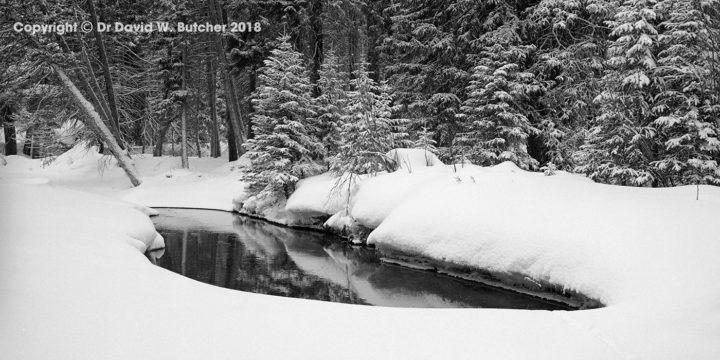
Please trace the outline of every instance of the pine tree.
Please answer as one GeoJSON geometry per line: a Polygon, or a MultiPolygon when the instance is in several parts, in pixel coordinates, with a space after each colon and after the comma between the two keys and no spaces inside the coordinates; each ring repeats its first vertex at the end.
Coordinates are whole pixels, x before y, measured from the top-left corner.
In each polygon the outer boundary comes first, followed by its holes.
{"type": "Polygon", "coordinates": [[[412,146],[415,148],[424,149],[424,150],[437,155],[438,150],[436,147],[436,142],[433,138],[433,133],[429,131],[427,127],[424,126],[418,135],[417,140],[413,142],[412,146]]]}
{"type": "Polygon", "coordinates": [[[605,69],[605,56],[609,31],[605,25],[606,21],[611,20],[616,13],[618,0],[592,0],[588,1],[542,0],[530,12],[527,25],[528,42],[538,45],[537,60],[530,70],[543,86],[543,91],[533,106],[538,115],[538,127],[542,132],[544,162],[551,162],[561,169],[572,170],[576,164],[575,155],[585,140],[586,132],[591,119],[598,115],[599,106],[592,101],[602,90],[601,80],[605,69]]]}
{"type": "Polygon", "coordinates": [[[664,20],[660,25],[663,31],[658,40],[662,49],[659,53],[656,74],[663,88],[656,98],[656,102],[653,110],[659,116],[653,123],[658,129],[658,141],[665,147],[661,159],[652,163],[658,173],[672,184],[683,183],[713,183],[720,184],[720,169],[715,159],[720,151],[718,128],[715,120],[719,113],[713,105],[712,90],[705,79],[712,76],[704,49],[707,47],[709,34],[705,17],[700,1],[675,2],[666,0],[659,3],[656,8],[666,14],[664,20]]]}
{"type": "Polygon", "coordinates": [[[395,139],[399,136],[393,127],[390,89],[387,85],[379,86],[369,77],[366,68],[367,64],[361,63],[358,68],[353,74],[355,78],[350,82],[353,90],[349,92],[346,111],[342,118],[342,144],[332,162],[332,168],[337,173],[349,173],[360,174],[375,173],[385,170],[394,170],[395,164],[384,155],[395,146],[395,139]]]}
{"type": "Polygon", "coordinates": [[[497,9],[497,17],[508,19],[495,30],[484,35],[481,39],[486,45],[480,55],[479,64],[474,68],[472,78],[466,90],[468,99],[464,101],[458,116],[463,127],[463,132],[455,139],[460,151],[457,161],[467,158],[473,163],[480,165],[490,165],[505,161],[512,161],[522,168],[535,169],[539,163],[528,154],[527,143],[529,136],[538,131],[530,122],[525,114],[527,110],[523,105],[529,93],[535,90],[532,74],[521,69],[532,47],[523,45],[517,33],[517,20],[510,7],[502,6],[497,9]]]}
{"type": "Polygon", "coordinates": [[[243,180],[248,182],[248,193],[250,197],[243,202],[243,207],[248,211],[261,212],[267,207],[281,203],[293,192],[295,183],[301,178],[319,173],[322,169],[319,161],[323,154],[323,148],[316,136],[317,132],[314,122],[315,113],[312,109],[311,86],[307,72],[303,65],[302,55],[292,49],[288,36],[281,36],[279,40],[279,47],[272,51],[259,75],[259,85],[254,95],[255,112],[252,118],[255,133],[255,137],[245,144],[252,164],[243,180]]]}
{"type": "Polygon", "coordinates": [[[373,117],[376,123],[376,133],[380,136],[389,140],[388,145],[390,149],[407,147],[411,145],[408,131],[409,119],[399,118],[394,115],[398,110],[399,106],[393,106],[393,88],[389,85],[387,81],[381,81],[377,87],[375,92],[376,96],[374,101],[373,112],[373,117]]]}
{"type": "Polygon", "coordinates": [[[412,144],[413,148],[423,149],[425,153],[426,165],[428,166],[432,165],[430,161],[430,154],[438,155],[438,150],[436,146],[436,142],[433,138],[433,133],[429,131],[427,127],[423,126],[422,130],[418,133],[418,137],[412,144]]]}
{"type": "Polygon", "coordinates": [[[342,141],[341,136],[342,116],[347,103],[347,92],[346,90],[349,85],[349,79],[346,72],[342,71],[342,65],[334,52],[330,52],[321,66],[319,72],[318,86],[321,94],[315,100],[318,114],[319,136],[326,149],[326,154],[338,154],[342,141]]]}
{"type": "MultiPolygon", "coordinates": [[[[378,49],[385,60],[384,73],[388,81],[395,89],[395,101],[399,106],[396,114],[407,119],[408,132],[419,131],[422,126],[426,126],[434,133],[440,147],[446,148],[450,146],[455,135],[459,130],[456,116],[465,97],[465,89],[470,79],[474,63],[471,54],[476,54],[483,48],[478,39],[486,28],[485,24],[491,3],[472,0],[433,0],[429,1],[406,0],[395,2],[385,11],[391,15],[392,25],[378,49]]],[[[448,153],[447,149],[440,152],[448,153]]]]}
{"type": "Polygon", "coordinates": [[[657,159],[658,149],[655,139],[656,132],[652,124],[652,101],[655,85],[651,78],[656,65],[655,57],[658,33],[655,27],[657,15],[654,9],[655,0],[627,1],[619,8],[614,20],[608,23],[612,28],[611,36],[615,38],[607,51],[610,57],[607,63],[609,69],[603,79],[603,85],[606,89],[596,99],[600,107],[600,115],[595,118],[589,144],[583,147],[587,157],[586,163],[576,168],[577,171],[585,172],[593,179],[605,182],[636,186],[656,183],[660,180],[650,163],[657,159]]]}

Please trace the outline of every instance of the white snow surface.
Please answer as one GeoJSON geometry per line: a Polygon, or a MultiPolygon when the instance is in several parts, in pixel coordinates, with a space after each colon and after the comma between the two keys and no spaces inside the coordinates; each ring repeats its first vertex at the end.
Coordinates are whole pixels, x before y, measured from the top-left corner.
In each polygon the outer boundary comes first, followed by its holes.
{"type": "MultiPolygon", "coordinates": [[[[224,289],[196,282],[150,264],[141,252],[162,243],[148,218],[153,210],[118,199],[151,200],[153,206],[170,206],[177,196],[204,188],[213,194],[211,201],[188,194],[187,207],[220,208],[224,192],[243,190],[228,185],[240,177],[229,165],[218,169],[213,159],[191,159],[191,171],[173,170],[175,158],[136,159],[148,188],[132,190],[113,164],[99,176],[96,153],[71,154],[60,163],[41,169],[39,161],[11,155],[0,169],[0,195],[4,205],[0,211],[0,344],[3,359],[235,359],[239,356],[252,359],[438,359],[720,359],[720,275],[718,219],[720,212],[720,189],[701,185],[699,201],[694,186],[663,189],[630,188],[596,184],[583,177],[560,172],[553,176],[524,172],[508,162],[494,167],[454,166],[415,167],[362,180],[349,208],[354,219],[373,229],[369,242],[460,264],[520,273],[575,289],[604,301],[606,308],[573,312],[490,309],[410,309],[358,306],[266,296],[224,289]],[[67,190],[68,186],[105,195],[67,190]],[[133,199],[133,191],[143,191],[147,194],[133,199]],[[163,191],[175,184],[178,191],[163,191]]],[[[304,196],[294,207],[326,211],[313,196],[304,196]]]]}
{"type": "Polygon", "coordinates": [[[315,215],[322,214],[334,214],[346,209],[353,202],[358,189],[358,185],[370,177],[367,175],[356,175],[350,176],[346,174],[339,176],[329,173],[325,173],[300,180],[297,184],[296,188],[287,201],[284,210],[297,214],[315,215]]]}
{"type": "Polygon", "coordinates": [[[391,173],[370,178],[362,182],[350,210],[351,215],[361,223],[370,228],[376,228],[392,211],[398,205],[411,195],[421,193],[428,183],[432,183],[438,181],[452,184],[452,178],[447,175],[453,170],[449,167],[439,166],[417,169],[411,173],[404,169],[391,173]]]}
{"type": "Polygon", "coordinates": [[[329,173],[319,175],[310,177],[299,181],[296,186],[297,190],[291,195],[286,204],[285,209],[296,213],[319,214],[333,214],[343,209],[349,195],[348,185],[343,186],[345,181],[349,181],[349,177],[346,176],[342,178],[334,176],[329,173]]]}

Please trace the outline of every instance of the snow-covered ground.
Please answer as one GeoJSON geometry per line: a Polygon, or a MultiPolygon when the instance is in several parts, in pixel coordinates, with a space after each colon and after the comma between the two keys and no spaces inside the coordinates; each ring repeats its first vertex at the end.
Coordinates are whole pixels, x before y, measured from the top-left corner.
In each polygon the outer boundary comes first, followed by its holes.
{"type": "Polygon", "coordinates": [[[0,167],[0,183],[46,183],[52,186],[76,189],[118,197],[150,207],[175,207],[198,208],[232,211],[233,207],[232,199],[245,187],[240,180],[241,174],[239,167],[246,163],[243,159],[230,163],[224,158],[204,158],[190,157],[189,169],[181,169],[179,157],[155,157],[146,154],[132,156],[135,164],[143,177],[143,185],[133,189],[128,179],[111,156],[98,154],[96,147],[87,148],[82,145],[78,145],[46,165],[40,159],[32,159],[22,156],[6,156],[7,166],[0,167]]]}
{"type": "Polygon", "coordinates": [[[700,187],[700,200],[695,200],[696,188],[644,189],[600,185],[578,176],[560,172],[553,176],[525,172],[508,163],[489,168],[411,165],[396,172],[364,179],[348,194],[344,203],[321,196],[332,180],[328,175],[299,184],[297,199],[290,198],[287,205],[300,212],[339,214],[374,230],[368,240],[383,247],[460,264],[521,273],[577,290],[602,300],[608,307],[575,312],[486,309],[405,309],[355,306],[248,294],[198,283],[154,266],[140,252],[158,240],[145,209],[104,195],[122,197],[153,206],[177,206],[178,200],[191,207],[230,208],[222,199],[232,190],[229,200],[241,190],[240,175],[226,166],[213,173],[211,160],[198,158],[190,171],[171,170],[174,158],[137,160],[146,182],[140,189],[127,190],[117,169],[108,169],[100,181],[91,159],[82,167],[85,156],[41,170],[37,161],[11,156],[0,170],[0,190],[4,205],[1,211],[0,274],[0,348],[5,359],[102,359],[291,358],[324,359],[409,358],[572,359],[720,359],[720,275],[718,219],[720,212],[720,188],[700,187]],[[103,195],[79,193],[65,187],[84,188],[103,195]],[[205,190],[202,197],[186,193],[205,190]]]}

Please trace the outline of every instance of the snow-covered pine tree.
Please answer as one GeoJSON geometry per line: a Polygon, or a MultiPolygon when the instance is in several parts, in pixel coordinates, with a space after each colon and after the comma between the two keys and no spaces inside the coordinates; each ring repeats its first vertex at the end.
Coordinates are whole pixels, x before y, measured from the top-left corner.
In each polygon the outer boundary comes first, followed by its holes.
{"type": "Polygon", "coordinates": [[[510,6],[503,4],[495,10],[499,13],[494,17],[506,19],[498,28],[485,34],[481,39],[486,45],[480,55],[478,65],[474,68],[472,78],[466,90],[467,97],[458,116],[464,129],[455,140],[460,150],[454,155],[468,158],[472,162],[479,165],[490,165],[505,161],[511,161],[525,169],[535,169],[539,163],[529,155],[527,149],[527,138],[538,131],[530,122],[525,114],[527,109],[522,108],[529,92],[536,91],[536,87],[532,84],[533,74],[523,70],[523,65],[529,52],[533,50],[532,46],[523,45],[517,31],[518,19],[510,6]]]}
{"type": "Polygon", "coordinates": [[[349,85],[349,79],[347,72],[343,71],[343,66],[333,51],[325,55],[325,59],[319,71],[319,76],[318,85],[320,92],[320,96],[315,99],[318,116],[319,137],[324,145],[327,154],[332,155],[337,154],[342,143],[341,134],[341,128],[342,124],[341,120],[347,101],[347,89],[349,85]]]}
{"type": "Polygon", "coordinates": [[[664,19],[659,27],[662,31],[658,40],[662,49],[658,55],[658,66],[655,73],[663,86],[662,90],[657,96],[653,111],[659,116],[653,123],[658,129],[658,140],[664,147],[661,158],[652,163],[658,173],[669,182],[665,185],[693,183],[709,183],[720,184],[720,169],[716,160],[720,151],[720,145],[717,122],[718,110],[714,102],[712,88],[706,79],[711,77],[707,51],[709,39],[709,32],[706,15],[703,11],[703,4],[699,1],[675,1],[663,0],[655,8],[664,14],[664,19]]]}
{"type": "Polygon", "coordinates": [[[438,150],[436,147],[436,142],[433,138],[433,133],[424,125],[419,133],[418,132],[417,138],[412,144],[413,148],[423,149],[433,154],[437,154],[438,150]]]}
{"type": "Polygon", "coordinates": [[[317,132],[311,98],[311,86],[308,74],[303,65],[302,55],[293,49],[289,42],[289,36],[281,36],[278,40],[279,45],[264,62],[265,66],[261,68],[258,76],[259,84],[254,94],[253,102],[255,109],[252,121],[255,137],[247,141],[246,146],[251,164],[243,180],[248,182],[247,192],[249,196],[243,203],[243,209],[252,212],[261,212],[265,209],[282,202],[293,192],[295,183],[301,178],[316,174],[324,170],[320,162],[325,151],[316,136],[317,132]]]}
{"type": "Polygon", "coordinates": [[[656,0],[627,0],[620,6],[614,20],[608,23],[612,29],[611,35],[615,39],[611,42],[608,52],[607,70],[602,82],[605,89],[595,100],[600,106],[600,114],[593,121],[589,143],[581,148],[585,153],[586,163],[576,167],[576,171],[587,173],[592,179],[609,183],[640,186],[657,183],[659,178],[651,162],[657,159],[658,147],[655,138],[656,131],[652,125],[652,103],[654,94],[652,74],[656,66],[655,58],[658,32],[655,27],[657,15],[654,9],[656,0]]]}
{"type": "Polygon", "coordinates": [[[592,118],[598,115],[598,106],[593,101],[602,91],[601,82],[605,66],[604,59],[607,48],[607,39],[610,31],[604,23],[613,18],[617,10],[619,0],[591,0],[587,1],[541,0],[537,5],[533,6],[526,21],[528,42],[538,44],[537,59],[530,70],[543,86],[543,91],[534,105],[537,112],[538,124],[547,156],[545,160],[564,170],[572,170],[577,162],[575,155],[585,140],[586,131],[592,118]]]}
{"type": "Polygon", "coordinates": [[[410,120],[394,116],[400,106],[393,106],[393,88],[389,85],[387,81],[381,81],[377,87],[373,110],[374,117],[376,122],[377,131],[384,136],[389,136],[390,141],[388,145],[394,148],[409,147],[411,144],[410,136],[408,132],[408,128],[410,120]]]}
{"type": "Polygon", "coordinates": [[[427,127],[423,126],[418,135],[416,140],[412,144],[412,148],[422,149],[425,151],[426,165],[429,166],[431,165],[430,160],[431,154],[438,155],[438,150],[436,146],[436,142],[433,138],[433,133],[429,131],[427,127]]]}
{"type": "Polygon", "coordinates": [[[425,126],[433,132],[444,157],[449,157],[450,147],[459,127],[456,116],[465,97],[465,89],[470,79],[473,63],[471,55],[478,53],[483,45],[476,39],[483,34],[489,9],[493,7],[493,2],[469,0],[403,0],[392,2],[385,12],[391,15],[391,27],[378,49],[386,61],[383,67],[385,77],[395,90],[394,102],[400,106],[394,114],[407,119],[408,132],[415,133],[425,126]]]}
{"type": "Polygon", "coordinates": [[[352,91],[348,92],[348,100],[345,113],[342,117],[342,144],[337,155],[332,159],[332,169],[337,173],[365,174],[394,169],[395,165],[391,160],[384,155],[395,146],[395,139],[397,135],[393,128],[392,114],[390,104],[392,99],[389,86],[378,86],[368,75],[366,63],[360,63],[357,70],[353,72],[354,78],[351,82],[352,91]]]}

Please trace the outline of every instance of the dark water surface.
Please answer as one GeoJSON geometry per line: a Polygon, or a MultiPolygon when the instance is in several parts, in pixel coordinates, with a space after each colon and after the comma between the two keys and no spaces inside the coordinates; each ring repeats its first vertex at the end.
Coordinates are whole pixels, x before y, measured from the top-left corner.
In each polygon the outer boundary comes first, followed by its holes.
{"type": "Polygon", "coordinates": [[[356,304],[404,307],[466,307],[558,310],[566,307],[534,298],[431,272],[409,269],[381,262],[376,250],[350,246],[332,235],[283,227],[225,212],[204,210],[174,209],[158,209],[160,215],[153,218],[156,228],[165,237],[166,249],[147,254],[157,265],[199,281],[228,288],[257,293],[356,304]]]}

